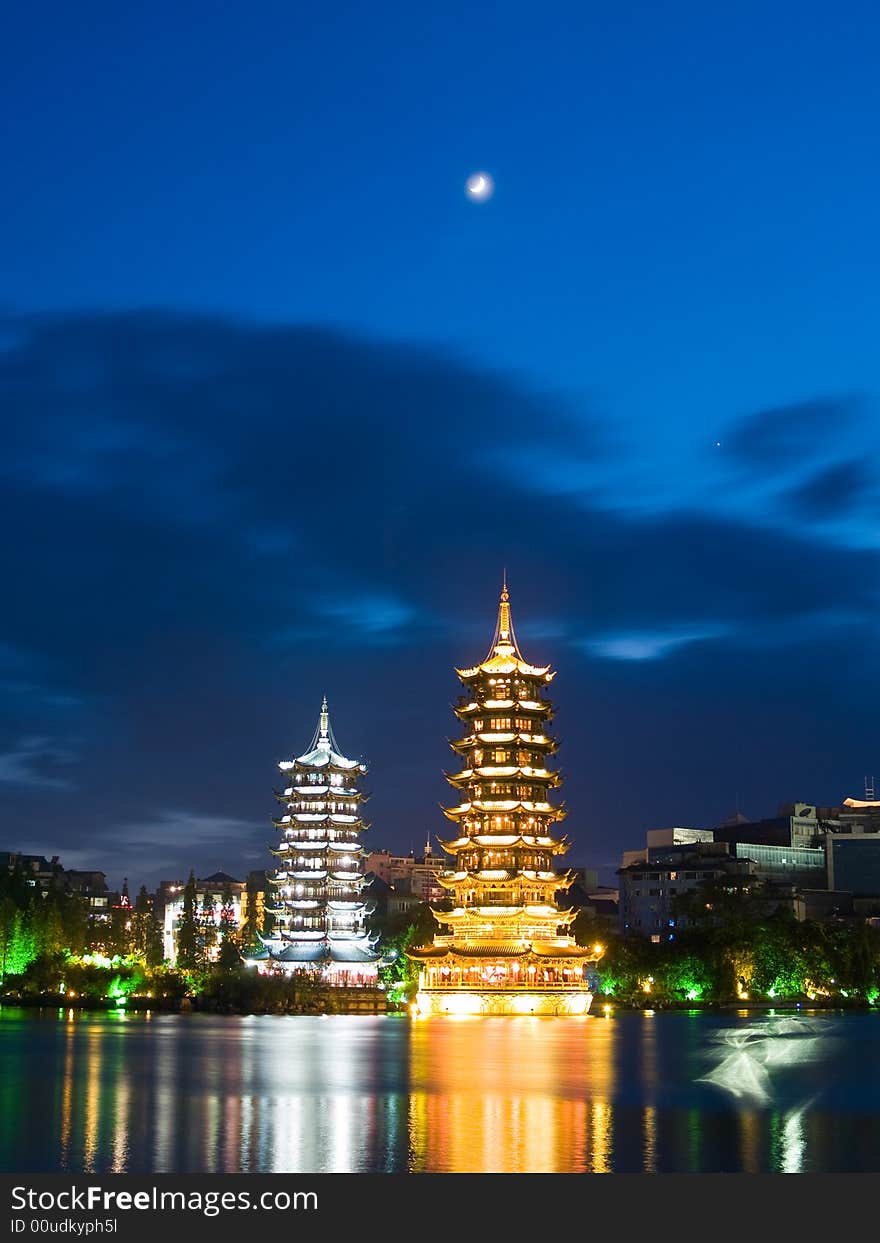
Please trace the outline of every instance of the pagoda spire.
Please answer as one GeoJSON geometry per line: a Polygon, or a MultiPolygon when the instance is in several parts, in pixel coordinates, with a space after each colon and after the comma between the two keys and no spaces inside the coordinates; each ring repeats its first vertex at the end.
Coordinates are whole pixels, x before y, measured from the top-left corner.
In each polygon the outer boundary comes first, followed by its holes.
{"type": "Polygon", "coordinates": [[[329,722],[329,713],[326,693],[323,697],[321,710],[319,720],[318,735],[316,745],[318,750],[329,751],[331,744],[330,740],[331,738],[329,722]]]}
{"type": "Polygon", "coordinates": [[[512,622],[510,600],[505,569],[503,573],[503,582],[498,609],[498,613],[494,635],[486,660],[490,659],[493,655],[500,656],[510,656],[515,654],[518,659],[523,659],[519,649],[512,622]]]}

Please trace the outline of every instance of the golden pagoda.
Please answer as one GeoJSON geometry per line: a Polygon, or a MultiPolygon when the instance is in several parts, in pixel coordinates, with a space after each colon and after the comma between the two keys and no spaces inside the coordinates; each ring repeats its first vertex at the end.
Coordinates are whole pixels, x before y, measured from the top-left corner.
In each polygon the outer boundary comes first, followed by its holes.
{"type": "Polygon", "coordinates": [[[464,767],[446,778],[459,794],[458,804],[443,811],[456,827],[456,836],[440,844],[453,861],[438,878],[452,900],[452,910],[431,909],[436,920],[449,931],[435,937],[432,945],[407,951],[421,966],[416,1004],[418,1014],[586,1014],[592,1001],[585,970],[602,954],[602,946],[580,947],[568,931],[577,911],[556,906],[555,893],[572,885],[573,873],[554,871],[554,861],[570,848],[566,838],[553,837],[553,826],[566,815],[564,807],[550,802],[550,792],[560,787],[561,777],[547,765],[558,746],[547,730],[554,713],[544,691],[556,674],[547,666],[535,666],[524,660],[514,633],[505,576],[494,637],[486,658],[475,667],[456,670],[465,690],[454,711],[468,732],[450,744],[464,767]]]}

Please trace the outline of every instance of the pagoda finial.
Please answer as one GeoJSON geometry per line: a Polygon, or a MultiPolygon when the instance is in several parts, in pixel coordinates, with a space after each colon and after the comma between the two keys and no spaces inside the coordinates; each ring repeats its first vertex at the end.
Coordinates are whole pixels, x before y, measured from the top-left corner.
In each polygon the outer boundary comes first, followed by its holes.
{"type": "Polygon", "coordinates": [[[503,585],[500,600],[499,608],[498,631],[496,642],[510,642],[511,630],[509,596],[505,569],[503,573],[503,585]]]}
{"type": "Polygon", "coordinates": [[[518,659],[522,659],[512,623],[506,569],[503,573],[502,590],[499,603],[498,615],[495,629],[487,660],[495,656],[509,657],[514,656],[518,659]]]}
{"type": "Polygon", "coordinates": [[[319,727],[317,743],[318,748],[324,750],[328,750],[330,746],[329,710],[326,695],[323,696],[321,711],[319,721],[319,727]]]}

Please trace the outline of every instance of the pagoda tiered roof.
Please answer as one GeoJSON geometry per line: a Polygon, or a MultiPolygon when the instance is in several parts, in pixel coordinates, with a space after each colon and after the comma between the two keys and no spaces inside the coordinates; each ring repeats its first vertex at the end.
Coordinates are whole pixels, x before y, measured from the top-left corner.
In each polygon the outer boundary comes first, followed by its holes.
{"type": "Polygon", "coordinates": [[[456,907],[451,910],[430,909],[439,922],[453,927],[457,924],[485,927],[487,923],[493,925],[534,926],[535,922],[546,924],[548,928],[570,923],[578,915],[575,908],[561,909],[550,903],[517,905],[494,905],[488,902],[475,905],[456,907]]]}
{"type": "Polygon", "coordinates": [[[272,822],[279,829],[311,828],[324,823],[329,823],[342,828],[357,828],[362,831],[368,828],[369,824],[355,815],[336,812],[297,812],[286,815],[272,822]]]}
{"type": "Polygon", "coordinates": [[[274,791],[275,797],[284,804],[297,799],[314,798],[332,798],[337,801],[344,800],[355,802],[364,802],[369,798],[369,794],[354,788],[350,789],[329,784],[313,784],[307,783],[299,786],[291,786],[282,791],[274,791]]]}
{"type": "Polygon", "coordinates": [[[508,848],[512,850],[518,848],[536,849],[555,854],[565,854],[570,847],[570,843],[566,837],[557,838],[519,833],[509,834],[492,832],[461,836],[453,840],[438,839],[442,848],[446,853],[453,854],[474,846],[496,849],[508,848]]]}
{"type": "Polygon", "coordinates": [[[481,799],[460,804],[455,807],[442,809],[447,818],[456,822],[465,816],[480,813],[489,815],[518,813],[540,817],[547,822],[562,820],[568,813],[564,805],[555,806],[547,802],[536,802],[504,799],[494,800],[481,799]]]}
{"type": "Polygon", "coordinates": [[[371,946],[364,946],[349,942],[320,942],[290,943],[280,950],[271,943],[264,942],[268,958],[279,963],[296,964],[314,964],[335,962],[373,964],[378,962],[382,956],[371,946]]]}
{"type": "Polygon", "coordinates": [[[459,677],[466,682],[476,679],[483,675],[509,675],[515,673],[525,677],[540,678],[548,682],[555,676],[548,666],[535,666],[526,661],[520,651],[512,625],[507,587],[505,582],[502,592],[495,632],[486,658],[476,666],[456,670],[459,677]]]}
{"type": "Polygon", "coordinates": [[[558,771],[519,765],[483,765],[473,768],[465,769],[457,773],[444,773],[446,780],[455,787],[465,787],[476,781],[493,781],[519,779],[525,782],[556,789],[561,783],[561,776],[558,771]]]}
{"type": "Polygon", "coordinates": [[[307,771],[321,770],[338,773],[357,773],[362,776],[368,769],[362,761],[351,759],[343,755],[334,736],[330,723],[326,697],[323,702],[318,724],[310,746],[305,753],[290,760],[279,762],[279,769],[284,772],[297,772],[303,769],[307,771]]]}
{"type": "Polygon", "coordinates": [[[509,743],[536,749],[549,755],[555,753],[558,748],[558,740],[547,735],[505,731],[501,732],[483,732],[470,734],[460,739],[448,740],[450,746],[456,753],[465,756],[468,750],[481,747],[489,747],[505,743],[509,743]]]}
{"type": "Polygon", "coordinates": [[[486,699],[480,701],[472,699],[453,708],[454,713],[462,722],[467,723],[470,718],[479,713],[491,713],[496,711],[517,713],[521,711],[535,715],[541,721],[551,721],[555,714],[551,704],[543,699],[534,700],[517,698],[500,700],[486,699]]]}
{"type": "Polygon", "coordinates": [[[555,945],[551,942],[526,942],[505,940],[496,942],[461,942],[454,944],[444,944],[441,937],[433,945],[417,948],[408,948],[407,953],[410,957],[423,960],[480,959],[506,958],[525,959],[564,959],[596,961],[599,956],[594,948],[580,946],[574,943],[555,945]]]}
{"type": "Polygon", "coordinates": [[[517,881],[519,888],[538,888],[554,892],[569,888],[575,878],[573,873],[538,872],[530,869],[504,868],[492,868],[472,871],[442,872],[436,877],[442,888],[454,891],[464,888],[478,888],[482,891],[491,893],[495,889],[510,890],[512,881],[517,881]]]}

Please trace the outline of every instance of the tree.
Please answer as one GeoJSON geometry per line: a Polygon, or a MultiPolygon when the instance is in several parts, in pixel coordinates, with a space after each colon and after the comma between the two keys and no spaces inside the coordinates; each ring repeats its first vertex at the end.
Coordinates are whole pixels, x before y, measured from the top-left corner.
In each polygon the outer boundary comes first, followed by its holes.
{"type": "Polygon", "coordinates": [[[132,912],[128,891],[127,878],[125,878],[119,900],[111,909],[110,920],[107,942],[107,952],[110,957],[116,955],[123,957],[134,951],[134,946],[132,912]]]}
{"type": "Polygon", "coordinates": [[[244,917],[241,929],[241,940],[242,948],[246,952],[255,948],[259,945],[259,911],[258,896],[259,892],[258,883],[259,874],[251,872],[247,878],[244,896],[244,917]]]}
{"type": "Polygon", "coordinates": [[[224,971],[235,969],[241,964],[241,958],[234,931],[221,935],[220,946],[217,961],[218,968],[224,971]]]}
{"type": "Polygon", "coordinates": [[[387,922],[382,939],[384,960],[379,969],[379,979],[385,986],[389,1000],[397,1002],[407,1001],[416,989],[419,967],[405,955],[409,946],[420,946],[429,942],[439,927],[428,904],[421,903],[415,909],[387,922]]]}
{"type": "Polygon", "coordinates": [[[206,891],[203,897],[200,922],[200,939],[203,962],[211,961],[215,956],[214,952],[216,948],[218,939],[218,929],[215,917],[215,910],[213,897],[210,892],[206,891]]]}
{"type": "Polygon", "coordinates": [[[146,887],[142,885],[136,897],[132,915],[131,949],[149,967],[158,966],[163,960],[163,948],[162,933],[155,916],[153,899],[147,892],[146,887]]]}
{"type": "Polygon", "coordinates": [[[197,889],[194,873],[191,871],[183,892],[183,907],[177,934],[177,963],[182,970],[195,970],[200,964],[200,954],[199,933],[197,919],[197,889]]]}
{"type": "Polygon", "coordinates": [[[219,928],[220,946],[217,959],[218,965],[222,970],[229,970],[240,966],[239,937],[235,923],[234,908],[234,899],[230,885],[226,883],[222,892],[219,928]]]}
{"type": "Polygon", "coordinates": [[[21,974],[36,956],[35,939],[24,913],[8,895],[0,898],[0,982],[8,976],[21,974]]]}

